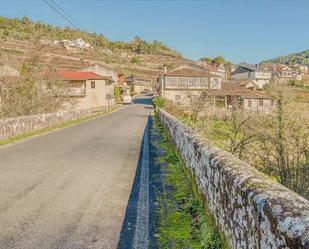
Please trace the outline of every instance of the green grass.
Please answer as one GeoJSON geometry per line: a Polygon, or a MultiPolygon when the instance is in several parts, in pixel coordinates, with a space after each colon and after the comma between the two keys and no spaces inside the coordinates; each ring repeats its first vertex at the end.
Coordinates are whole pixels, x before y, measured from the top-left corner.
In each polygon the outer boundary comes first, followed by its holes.
{"type": "Polygon", "coordinates": [[[217,230],[213,224],[210,216],[202,204],[202,199],[197,190],[189,172],[185,167],[173,144],[169,140],[169,138],[156,116],[154,127],[160,134],[160,141],[156,145],[164,152],[158,159],[159,162],[164,164],[162,171],[163,191],[160,195],[159,202],[159,236],[158,243],[160,249],[170,248],[179,249],[218,249],[227,248],[226,243],[222,242],[221,233],[217,230]]]}
{"type": "Polygon", "coordinates": [[[17,136],[12,137],[6,140],[0,140],[0,146],[1,146],[13,143],[23,139],[35,136],[60,129],[69,127],[94,119],[100,116],[111,112],[117,109],[117,107],[113,107],[108,110],[99,111],[89,116],[82,117],[74,120],[70,120],[54,125],[41,129],[28,132],[22,134],[17,136]]]}

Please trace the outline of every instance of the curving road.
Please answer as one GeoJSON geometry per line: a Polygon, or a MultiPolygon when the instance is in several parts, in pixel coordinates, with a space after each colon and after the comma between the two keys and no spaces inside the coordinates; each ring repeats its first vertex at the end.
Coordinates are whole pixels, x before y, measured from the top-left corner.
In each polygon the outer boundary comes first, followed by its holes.
{"type": "Polygon", "coordinates": [[[98,248],[103,249],[116,248],[129,196],[134,178],[143,135],[149,113],[148,103],[150,99],[142,98],[137,100],[138,104],[124,107],[118,111],[91,121],[17,144],[0,148],[0,249],[7,249],[56,249],[61,248],[72,249],[98,248]]]}

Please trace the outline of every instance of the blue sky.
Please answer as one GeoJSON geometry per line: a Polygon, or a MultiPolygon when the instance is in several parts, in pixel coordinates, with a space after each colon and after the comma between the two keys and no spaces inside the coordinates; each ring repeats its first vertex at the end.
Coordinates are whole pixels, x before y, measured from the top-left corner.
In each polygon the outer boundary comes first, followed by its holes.
{"type": "MultiPolygon", "coordinates": [[[[204,56],[212,57],[220,55],[236,63],[242,62],[257,63],[264,59],[309,49],[309,0],[167,0],[53,0],[58,4],[79,22],[87,31],[101,33],[111,40],[129,40],[136,36],[149,41],[154,40],[159,40],[191,59],[198,59],[204,56]]],[[[36,21],[40,21],[60,26],[70,26],[41,0],[0,0],[0,15],[7,17],[21,17],[25,15],[36,21]]]]}

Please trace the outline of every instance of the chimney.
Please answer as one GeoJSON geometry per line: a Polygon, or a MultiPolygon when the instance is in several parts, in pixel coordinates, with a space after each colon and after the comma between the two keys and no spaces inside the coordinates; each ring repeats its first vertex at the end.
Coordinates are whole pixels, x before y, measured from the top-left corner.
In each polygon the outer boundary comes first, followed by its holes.
{"type": "Polygon", "coordinates": [[[163,67],[163,73],[166,74],[167,74],[167,66],[165,64],[163,67]]]}

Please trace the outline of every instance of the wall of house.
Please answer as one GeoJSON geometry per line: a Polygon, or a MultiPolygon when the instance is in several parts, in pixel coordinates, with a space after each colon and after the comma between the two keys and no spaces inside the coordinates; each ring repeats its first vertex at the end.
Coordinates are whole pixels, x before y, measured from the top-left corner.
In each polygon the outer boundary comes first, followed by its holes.
{"type": "Polygon", "coordinates": [[[244,73],[240,73],[233,75],[231,75],[231,78],[234,79],[241,79],[239,80],[244,79],[249,79],[249,73],[247,72],[242,72],[244,73]]]}
{"type": "Polygon", "coordinates": [[[260,105],[260,103],[262,104],[260,100],[261,99],[244,99],[244,109],[250,111],[268,112],[270,112],[273,110],[274,106],[274,102],[273,102],[269,99],[263,99],[263,105],[260,105]],[[251,107],[249,103],[249,102],[251,102],[251,107]]]}
{"type": "Polygon", "coordinates": [[[200,90],[168,90],[166,89],[162,91],[162,97],[163,97],[174,102],[178,105],[190,106],[190,95],[191,97],[196,96],[200,96],[201,92],[200,90]]]}
{"type": "Polygon", "coordinates": [[[111,76],[113,80],[114,80],[116,85],[118,84],[118,73],[114,69],[106,67],[96,64],[92,65],[91,65],[80,70],[78,71],[88,71],[93,72],[101,76],[111,76]]]}
{"type": "Polygon", "coordinates": [[[252,76],[250,77],[257,79],[266,79],[270,80],[272,76],[271,72],[252,72],[251,74],[250,72],[250,76],[252,73],[252,76]]]}
{"type": "Polygon", "coordinates": [[[76,109],[96,108],[101,107],[108,106],[109,103],[108,103],[106,95],[107,93],[107,89],[105,80],[87,80],[86,82],[85,80],[86,88],[86,93],[85,95],[78,98],[77,97],[76,109]],[[91,82],[94,81],[95,83],[95,88],[91,88],[91,82]]]}
{"type": "Polygon", "coordinates": [[[143,93],[144,90],[149,90],[147,89],[152,90],[152,87],[151,86],[139,85],[133,85],[133,92],[139,93],[143,93]]]}
{"type": "Polygon", "coordinates": [[[164,88],[169,89],[210,89],[208,88],[215,89],[221,89],[221,78],[219,77],[188,77],[168,76],[164,76],[164,88]]]}
{"type": "Polygon", "coordinates": [[[288,84],[291,79],[292,78],[282,77],[274,77],[274,83],[279,84],[288,84]]]}
{"type": "Polygon", "coordinates": [[[18,117],[10,118],[0,119],[0,140],[4,140],[29,132],[41,129],[48,127],[70,120],[74,120],[82,117],[92,115],[92,109],[83,109],[81,110],[71,110],[63,111],[55,113],[43,114],[27,116],[18,117]]]}
{"type": "Polygon", "coordinates": [[[267,177],[249,165],[241,161],[232,155],[217,148],[196,134],[171,115],[160,109],[158,112],[160,119],[170,135],[185,162],[186,167],[191,171],[199,190],[205,201],[205,203],[216,224],[224,233],[232,249],[254,249],[258,248],[265,249],[309,249],[309,201],[305,199],[276,182],[271,180],[267,177]]]}

